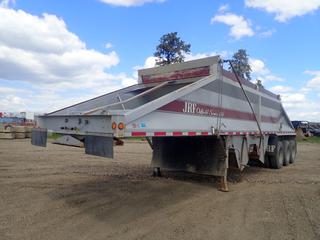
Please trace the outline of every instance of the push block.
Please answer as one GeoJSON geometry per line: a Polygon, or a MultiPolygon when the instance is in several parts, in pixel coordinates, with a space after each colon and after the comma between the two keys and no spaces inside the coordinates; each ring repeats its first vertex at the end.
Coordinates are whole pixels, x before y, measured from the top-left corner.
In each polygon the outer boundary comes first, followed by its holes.
{"type": "Polygon", "coordinates": [[[225,192],[229,192],[229,190],[227,180],[227,176],[221,176],[219,177],[220,179],[218,189],[220,191],[225,192]]]}

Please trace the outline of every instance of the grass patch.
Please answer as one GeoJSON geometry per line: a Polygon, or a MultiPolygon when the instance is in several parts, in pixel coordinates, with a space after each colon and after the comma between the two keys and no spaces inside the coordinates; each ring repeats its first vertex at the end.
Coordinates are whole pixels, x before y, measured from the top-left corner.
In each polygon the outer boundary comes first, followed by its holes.
{"type": "Polygon", "coordinates": [[[320,137],[314,136],[310,137],[306,137],[301,139],[297,139],[297,142],[304,143],[302,142],[315,143],[320,144],[320,137]]]}
{"type": "Polygon", "coordinates": [[[48,138],[51,139],[55,140],[62,136],[61,134],[57,133],[50,133],[52,134],[48,134],[48,138]]]}
{"type": "Polygon", "coordinates": [[[123,139],[127,140],[140,141],[145,141],[146,140],[145,137],[131,137],[129,138],[127,137],[123,139]]]}

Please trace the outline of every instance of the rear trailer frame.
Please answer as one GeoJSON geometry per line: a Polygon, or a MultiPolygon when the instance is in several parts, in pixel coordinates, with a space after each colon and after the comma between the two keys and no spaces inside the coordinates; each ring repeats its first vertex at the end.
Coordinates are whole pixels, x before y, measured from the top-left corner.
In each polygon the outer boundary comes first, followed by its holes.
{"type": "Polygon", "coordinates": [[[221,180],[220,189],[224,191],[228,190],[226,179],[228,167],[242,170],[247,166],[250,159],[255,159],[274,168],[279,168],[285,163],[278,163],[283,159],[290,159],[293,163],[296,151],[295,142],[295,132],[278,96],[261,87],[224,70],[222,60],[218,56],[161,67],[139,70],[139,81],[137,85],[125,88],[36,118],[39,129],[34,130],[32,136],[32,144],[45,147],[47,129],[63,135],[70,135],[83,141],[87,154],[113,158],[113,140],[125,137],[147,137],[153,149],[152,165],[154,169],[154,175],[160,175],[160,169],[185,171],[218,176],[221,180]]]}

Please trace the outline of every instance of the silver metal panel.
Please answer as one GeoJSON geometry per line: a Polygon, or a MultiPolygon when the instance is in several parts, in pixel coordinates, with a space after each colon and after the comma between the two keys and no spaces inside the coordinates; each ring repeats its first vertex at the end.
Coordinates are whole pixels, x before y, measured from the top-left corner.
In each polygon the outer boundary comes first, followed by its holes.
{"type": "MultiPolygon", "coordinates": [[[[217,55],[212,57],[208,57],[208,58],[201,59],[185,62],[179,64],[175,64],[159,67],[144,69],[138,71],[139,79],[139,83],[142,83],[142,76],[147,75],[162,74],[171,73],[177,71],[188,69],[197,68],[205,66],[211,66],[215,65],[219,63],[220,59],[217,55]]],[[[211,72],[212,75],[215,72],[211,72]]],[[[210,71],[214,71],[216,70],[212,70],[210,71]]]]}
{"type": "Polygon", "coordinates": [[[181,88],[166,95],[159,98],[158,99],[141,106],[131,111],[126,114],[126,118],[128,122],[131,122],[157,109],[167,104],[192,92],[213,81],[215,81],[218,76],[216,75],[211,75],[189,85],[181,88]]]}
{"type": "Polygon", "coordinates": [[[72,135],[72,134],[79,135],[84,135],[88,134],[93,135],[99,135],[110,136],[112,135],[111,122],[111,116],[106,116],[103,115],[99,116],[46,116],[38,118],[38,125],[44,128],[46,128],[55,132],[60,133],[72,135]]]}

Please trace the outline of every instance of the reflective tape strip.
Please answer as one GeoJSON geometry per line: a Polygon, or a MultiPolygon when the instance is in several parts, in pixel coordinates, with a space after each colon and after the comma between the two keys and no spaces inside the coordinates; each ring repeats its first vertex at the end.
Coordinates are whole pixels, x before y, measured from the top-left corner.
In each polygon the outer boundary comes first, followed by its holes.
{"type": "MultiPolygon", "coordinates": [[[[183,132],[177,131],[179,132],[166,132],[162,131],[156,132],[142,132],[138,131],[140,132],[129,132],[124,135],[127,137],[144,137],[148,136],[155,137],[159,137],[172,136],[176,137],[181,136],[207,136],[214,135],[210,132],[206,131],[197,132],[195,131],[183,132]]],[[[222,131],[221,130],[220,135],[231,136],[235,136],[254,135],[260,135],[260,131],[240,131],[226,132],[222,131]]],[[[265,131],[261,133],[264,135],[277,135],[282,136],[287,135],[294,136],[297,134],[294,132],[283,132],[269,131],[265,131]]]]}

